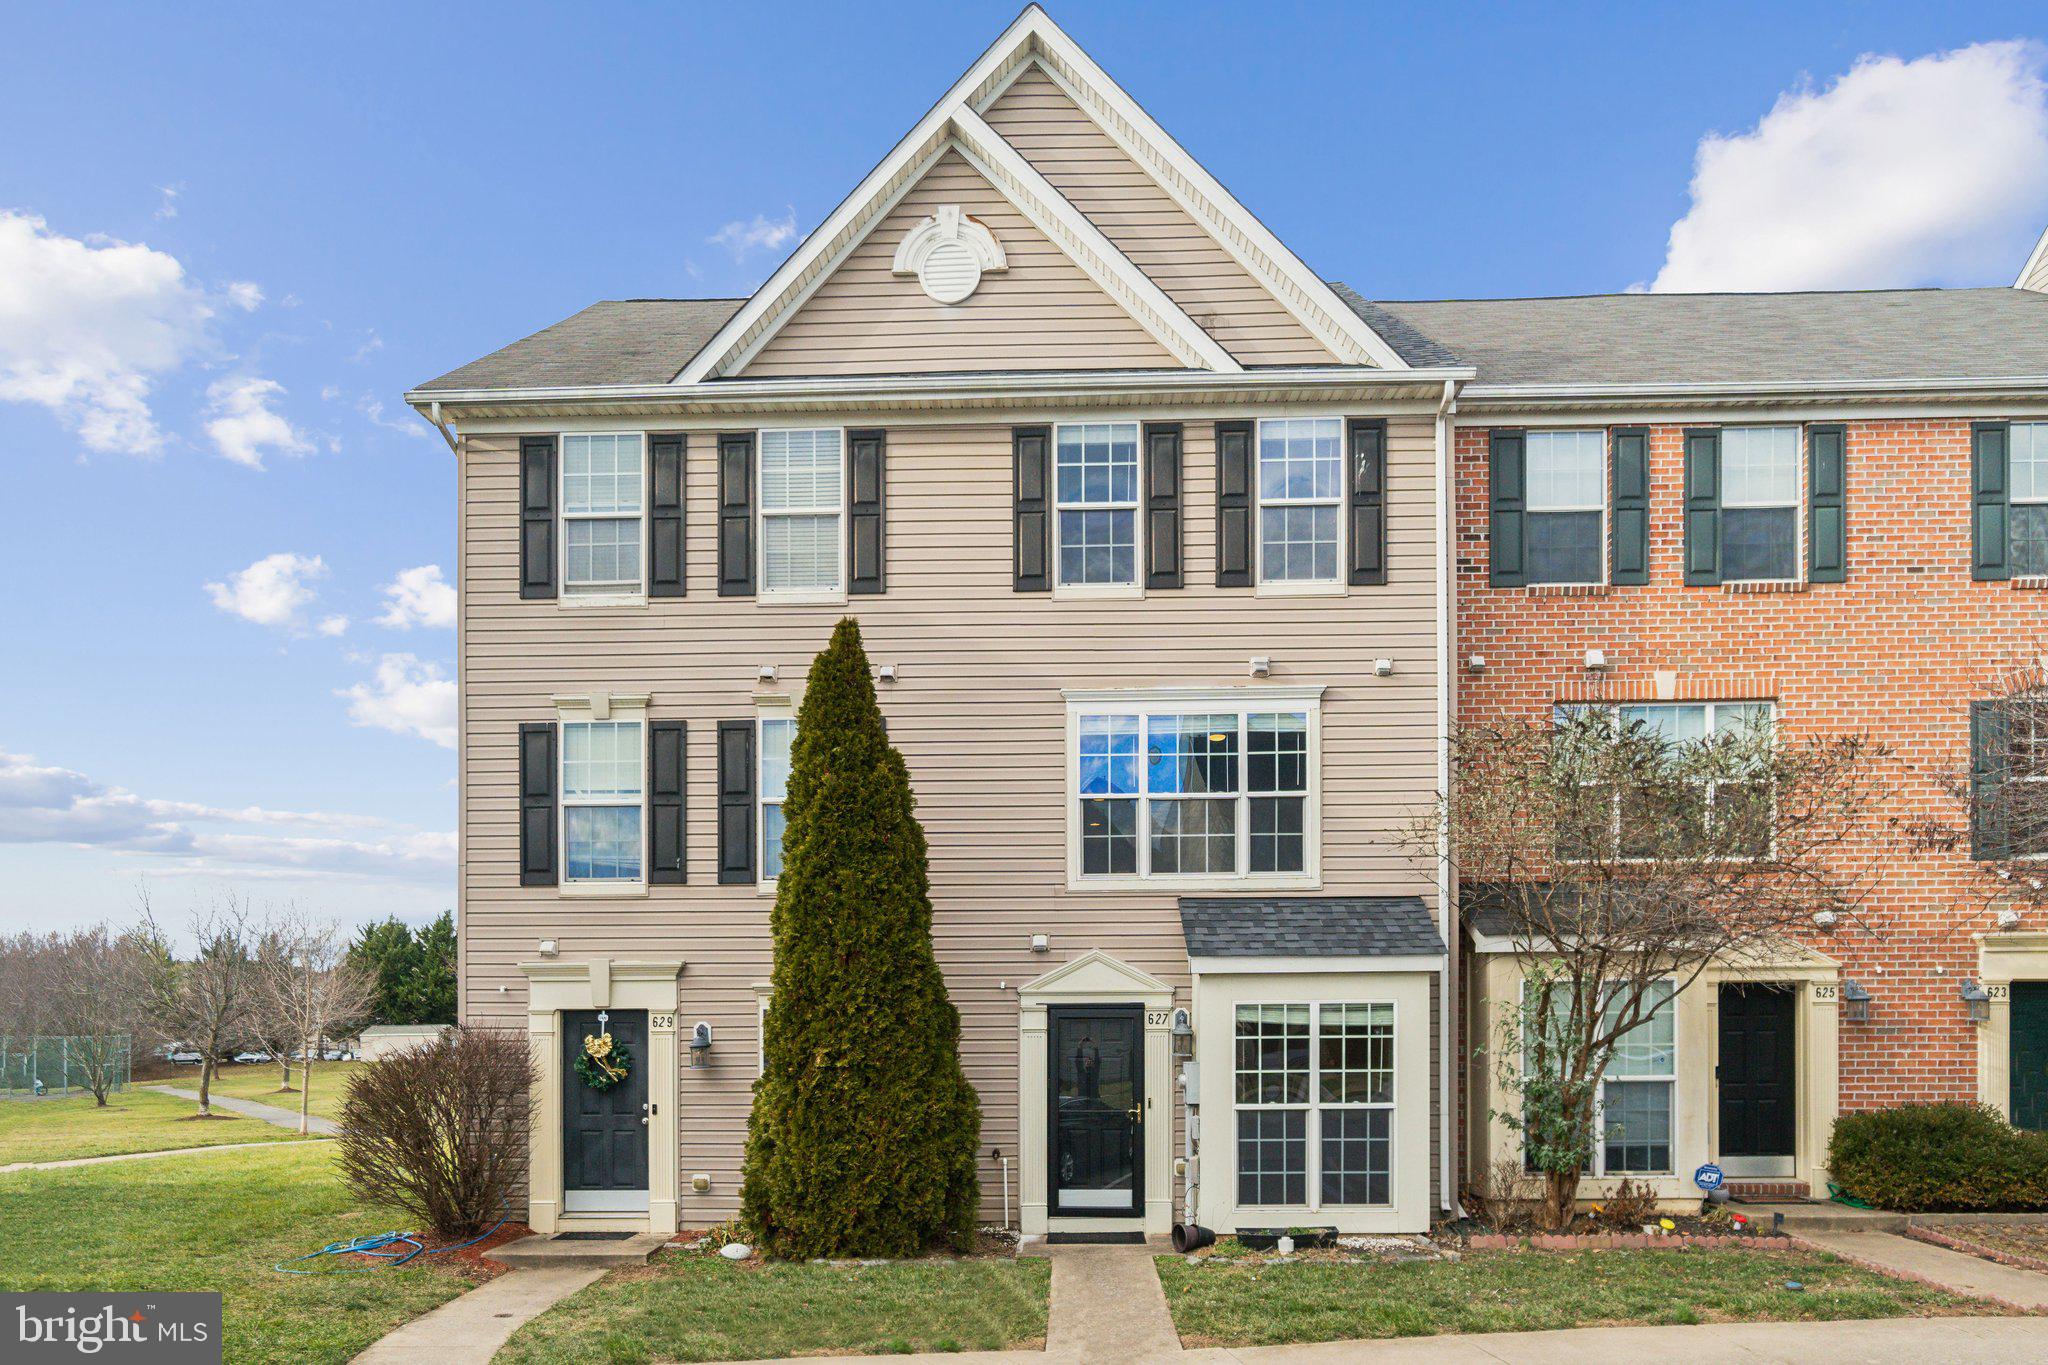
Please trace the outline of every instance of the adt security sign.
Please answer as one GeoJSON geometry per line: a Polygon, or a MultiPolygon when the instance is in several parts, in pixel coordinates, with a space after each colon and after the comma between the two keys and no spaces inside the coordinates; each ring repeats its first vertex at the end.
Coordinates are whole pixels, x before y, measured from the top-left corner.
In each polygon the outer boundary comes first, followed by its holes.
{"type": "Polygon", "coordinates": [[[1724,1173],[1716,1164],[1708,1163],[1701,1166],[1695,1171],[1693,1179],[1698,1187],[1709,1193],[1720,1188],[1724,1182],[1724,1173]]]}

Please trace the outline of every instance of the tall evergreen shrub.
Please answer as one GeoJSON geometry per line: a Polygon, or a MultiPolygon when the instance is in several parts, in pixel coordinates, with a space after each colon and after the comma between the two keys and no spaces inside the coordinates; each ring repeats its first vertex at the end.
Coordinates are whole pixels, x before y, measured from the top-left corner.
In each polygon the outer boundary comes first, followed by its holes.
{"type": "Polygon", "coordinates": [[[965,1249],[972,1238],[977,1201],[978,1100],[959,1063],[959,1022],[934,955],[926,844],[902,757],[888,742],[857,623],[848,617],[811,668],[798,718],[786,798],[783,860],[773,917],[773,993],[766,1023],[764,1074],[756,1086],[742,1199],[744,1218],[765,1250],[784,1257],[906,1256],[942,1243],[965,1249]]]}

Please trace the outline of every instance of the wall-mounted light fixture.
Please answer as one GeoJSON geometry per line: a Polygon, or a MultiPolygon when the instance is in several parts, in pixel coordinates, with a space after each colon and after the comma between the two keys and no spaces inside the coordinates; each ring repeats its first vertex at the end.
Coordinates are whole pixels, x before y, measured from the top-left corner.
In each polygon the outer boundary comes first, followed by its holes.
{"type": "Polygon", "coordinates": [[[1374,671],[1376,675],[1382,677],[1391,676],[1394,671],[1394,660],[1382,657],[1375,660],[1374,671]]]}
{"type": "Polygon", "coordinates": [[[1596,649],[1587,649],[1584,656],[1584,668],[1590,672],[1604,672],[1609,670],[1610,665],[1604,650],[1596,649]]]}
{"type": "Polygon", "coordinates": [[[1271,660],[1269,656],[1253,656],[1249,661],[1249,675],[1253,677],[1264,677],[1269,676],[1271,669],[1271,660]]]}
{"type": "Polygon", "coordinates": [[[1178,1008],[1173,1011],[1171,1031],[1172,1058],[1177,1061],[1186,1061],[1194,1056],[1194,1035],[1188,1010],[1184,1008],[1178,1008]]]}
{"type": "Polygon", "coordinates": [[[701,1068],[709,1065],[709,1056],[712,1046],[712,1028],[708,1022],[699,1021],[694,1026],[689,1043],[689,1067],[694,1068],[701,1068]]]}
{"type": "Polygon", "coordinates": [[[1869,1018],[1871,995],[1869,991],[1852,979],[1844,979],[1841,984],[1841,1017],[1850,1022],[1865,1022],[1869,1018]]]}
{"type": "Polygon", "coordinates": [[[1964,1003],[1967,1016],[1972,1023],[1982,1024],[1988,1022],[1990,1015],[1990,997],[1988,991],[1975,980],[1965,980],[1960,986],[1960,996],[1964,1003]]]}
{"type": "Polygon", "coordinates": [[[761,665],[756,676],[760,682],[771,683],[777,680],[778,674],[776,666],[772,665],[761,665]]]}

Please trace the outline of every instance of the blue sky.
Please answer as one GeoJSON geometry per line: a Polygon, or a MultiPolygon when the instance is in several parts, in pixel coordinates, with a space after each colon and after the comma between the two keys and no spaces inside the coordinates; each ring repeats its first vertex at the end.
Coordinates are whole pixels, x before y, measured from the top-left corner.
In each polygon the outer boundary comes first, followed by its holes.
{"type": "MultiPolygon", "coordinates": [[[[0,94],[0,424],[12,511],[0,561],[15,589],[0,601],[0,931],[127,915],[140,878],[170,915],[226,886],[343,917],[425,916],[453,903],[451,697],[452,458],[398,400],[404,389],[605,297],[745,294],[1015,16],[1014,4],[889,5],[11,6],[12,70],[0,94]]],[[[2008,284],[2048,216],[2041,48],[2038,4],[1572,8],[1179,4],[1052,6],[1054,17],[1235,193],[1322,274],[1384,298],[1679,288],[2008,284]],[[1898,57],[1841,82],[1867,53],[1898,57]]]]}

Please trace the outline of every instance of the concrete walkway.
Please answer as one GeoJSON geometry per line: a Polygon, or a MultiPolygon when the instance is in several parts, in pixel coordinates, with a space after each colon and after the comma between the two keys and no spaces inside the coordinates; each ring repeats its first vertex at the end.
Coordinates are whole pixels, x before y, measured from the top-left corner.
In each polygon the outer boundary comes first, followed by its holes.
{"type": "MultiPolygon", "coordinates": [[[[274,1141],[224,1144],[68,1159],[45,1162],[26,1162],[0,1165],[0,1174],[29,1170],[45,1170],[171,1157],[189,1156],[251,1148],[270,1148],[282,1145],[274,1141]]],[[[318,1142],[324,1139],[309,1139],[318,1142]]]]}
{"type": "MultiPolygon", "coordinates": [[[[260,1119],[295,1132],[299,1130],[300,1116],[298,1111],[213,1093],[208,1101],[211,1105],[248,1117],[260,1119]]],[[[308,1132],[337,1137],[341,1131],[340,1126],[332,1120],[315,1115],[307,1118],[308,1132]]],[[[163,1085],[148,1085],[143,1088],[195,1102],[201,1098],[198,1091],[163,1085]]]]}
{"type": "Polygon", "coordinates": [[[1886,1232],[1868,1231],[1804,1232],[1802,1239],[1816,1247],[1934,1283],[1957,1293],[2001,1300],[2029,1310],[2048,1309],[2048,1276],[1886,1232]]]}
{"type": "Polygon", "coordinates": [[[1154,1249],[1143,1245],[1049,1245],[1038,1252],[1052,1261],[1047,1354],[1053,1358],[1107,1362],[1138,1362],[1180,1355],[1181,1348],[1153,1262],[1154,1249]]]}
{"type": "Polygon", "coordinates": [[[356,1365],[418,1365],[422,1361],[441,1365],[486,1365],[519,1327],[563,1299],[595,1282],[607,1271],[605,1266],[554,1265],[508,1272],[403,1325],[355,1357],[356,1365]]]}

